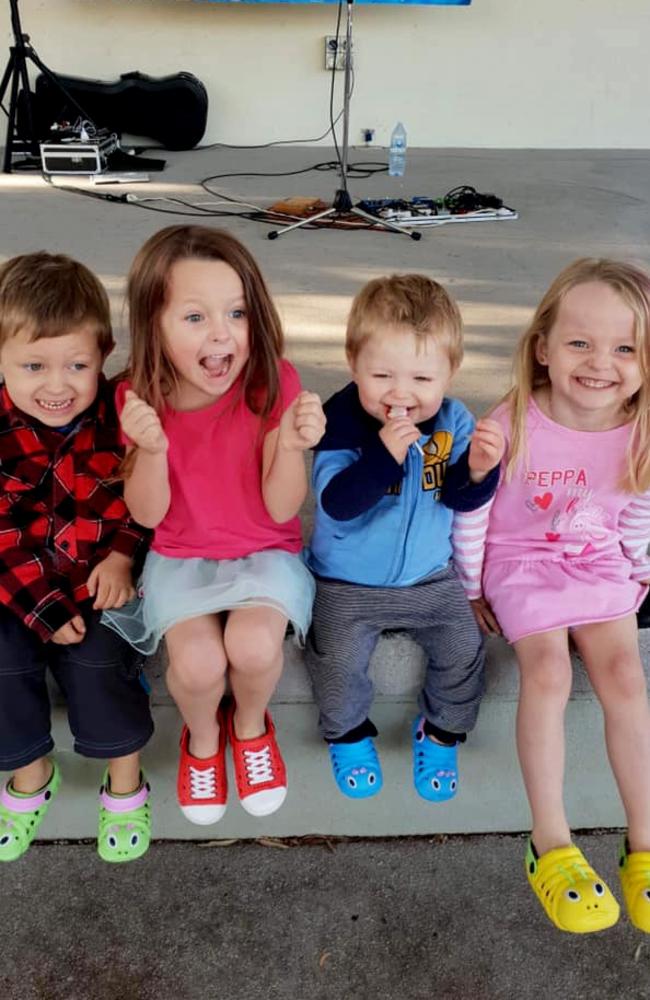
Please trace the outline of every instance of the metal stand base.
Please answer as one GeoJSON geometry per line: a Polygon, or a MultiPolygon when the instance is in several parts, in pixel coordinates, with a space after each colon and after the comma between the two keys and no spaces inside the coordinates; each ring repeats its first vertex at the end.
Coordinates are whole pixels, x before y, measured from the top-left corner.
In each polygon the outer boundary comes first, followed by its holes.
{"type": "Polygon", "coordinates": [[[268,233],[268,239],[273,240],[291,231],[306,227],[325,219],[339,219],[345,216],[352,215],[372,224],[372,226],[402,234],[416,241],[421,239],[421,231],[411,232],[402,226],[391,221],[380,219],[354,206],[347,188],[349,144],[349,117],[352,82],[351,62],[352,54],[352,12],[354,0],[346,0],[346,35],[343,114],[343,133],[340,162],[341,170],[341,188],[337,190],[331,207],[299,221],[268,233]]]}
{"type": "Polygon", "coordinates": [[[324,219],[335,219],[351,215],[358,217],[374,226],[402,234],[416,241],[420,240],[422,235],[419,231],[411,232],[399,225],[388,220],[382,220],[363,210],[353,206],[349,192],[345,188],[337,190],[332,207],[277,230],[267,233],[268,239],[273,240],[291,231],[305,227],[324,219]]]}

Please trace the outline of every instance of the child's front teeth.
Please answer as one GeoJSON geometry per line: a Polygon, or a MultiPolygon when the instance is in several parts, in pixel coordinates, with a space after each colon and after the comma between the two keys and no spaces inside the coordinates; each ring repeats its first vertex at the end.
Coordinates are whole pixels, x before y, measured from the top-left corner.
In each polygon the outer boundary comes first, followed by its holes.
{"type": "Polygon", "coordinates": [[[59,402],[52,402],[43,400],[39,400],[39,404],[45,408],[52,410],[57,410],[62,409],[70,405],[70,403],[73,401],[69,399],[59,402]]]}
{"type": "Polygon", "coordinates": [[[580,380],[586,387],[597,388],[602,388],[609,387],[612,383],[609,381],[604,380],[600,380],[589,378],[584,377],[580,380]]]}

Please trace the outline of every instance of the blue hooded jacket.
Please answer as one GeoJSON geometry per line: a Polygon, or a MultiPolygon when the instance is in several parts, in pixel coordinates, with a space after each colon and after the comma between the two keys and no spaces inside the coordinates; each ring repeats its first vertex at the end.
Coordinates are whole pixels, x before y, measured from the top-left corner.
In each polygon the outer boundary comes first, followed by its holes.
{"type": "Polygon", "coordinates": [[[467,451],[475,420],[461,401],[445,397],[437,414],[419,425],[423,458],[412,445],[402,466],[396,462],[379,437],[381,423],[362,408],[355,383],[350,383],[326,403],[327,431],[315,451],[312,479],[317,505],[313,535],[306,553],[307,563],[316,576],[370,586],[393,587],[410,586],[445,568],[452,557],[451,535],[454,510],[471,511],[483,505],[494,495],[499,477],[498,465],[479,485],[470,482],[467,451]]]}

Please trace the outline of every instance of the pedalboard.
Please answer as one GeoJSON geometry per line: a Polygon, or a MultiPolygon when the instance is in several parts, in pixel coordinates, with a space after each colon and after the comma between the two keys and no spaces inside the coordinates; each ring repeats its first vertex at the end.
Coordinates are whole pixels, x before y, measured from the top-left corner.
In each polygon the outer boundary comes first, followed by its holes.
{"type": "Polygon", "coordinates": [[[502,199],[492,194],[482,194],[469,186],[463,185],[449,192],[442,198],[416,196],[409,199],[366,199],[358,203],[358,207],[381,220],[391,221],[407,228],[431,225],[442,225],[449,223],[514,220],[518,218],[518,214],[515,210],[504,205],[502,199]]]}

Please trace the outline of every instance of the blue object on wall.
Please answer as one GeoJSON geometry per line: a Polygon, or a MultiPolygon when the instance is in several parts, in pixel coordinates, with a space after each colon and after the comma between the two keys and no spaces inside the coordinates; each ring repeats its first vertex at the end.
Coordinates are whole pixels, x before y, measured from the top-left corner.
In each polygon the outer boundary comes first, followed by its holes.
{"type": "MultiPolygon", "coordinates": [[[[430,6],[434,5],[457,6],[466,6],[471,4],[472,0],[354,0],[355,3],[359,3],[403,5],[423,5],[430,6]]],[[[339,2],[339,0],[194,0],[194,2],[219,2],[242,3],[271,3],[275,4],[279,3],[308,4],[334,4],[339,2]]]]}

